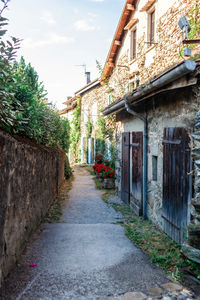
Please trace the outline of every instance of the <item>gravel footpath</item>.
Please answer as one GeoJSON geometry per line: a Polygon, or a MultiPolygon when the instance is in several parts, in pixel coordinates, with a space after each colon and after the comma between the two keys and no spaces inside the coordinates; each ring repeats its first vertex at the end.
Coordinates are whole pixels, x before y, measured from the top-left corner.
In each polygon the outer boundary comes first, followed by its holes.
{"type": "Polygon", "coordinates": [[[161,269],[150,263],[148,258],[141,250],[134,246],[124,234],[124,228],[116,223],[120,221],[121,215],[102,201],[101,192],[96,190],[92,177],[84,168],[75,167],[74,179],[69,196],[64,205],[61,223],[47,224],[42,225],[41,232],[34,235],[25,253],[21,258],[17,266],[6,280],[0,291],[0,300],[78,300],[110,300],[114,299],[123,300],[158,299],[171,300],[180,299],[178,300],[192,299],[193,295],[187,290],[180,286],[172,285],[161,269]],[[30,264],[38,265],[30,269],[30,264]]]}

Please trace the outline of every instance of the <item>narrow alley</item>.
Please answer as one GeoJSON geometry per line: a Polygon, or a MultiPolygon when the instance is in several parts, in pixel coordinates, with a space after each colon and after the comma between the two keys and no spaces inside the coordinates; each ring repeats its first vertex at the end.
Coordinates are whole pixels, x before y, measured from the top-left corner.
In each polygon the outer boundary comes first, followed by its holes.
{"type": "Polygon", "coordinates": [[[120,220],[120,213],[116,212],[113,208],[106,205],[101,198],[101,191],[96,190],[92,177],[84,168],[76,167],[71,190],[65,204],[61,221],[61,223],[45,224],[39,235],[31,241],[26,252],[18,263],[18,266],[5,281],[5,283],[1,290],[1,300],[58,300],[71,299],[75,300],[110,299],[147,299],[147,290],[169,283],[170,280],[164,274],[162,270],[150,263],[148,257],[143,254],[142,251],[134,246],[125,235],[123,227],[117,224],[120,220]],[[30,268],[31,264],[36,264],[34,268],[30,268]]]}

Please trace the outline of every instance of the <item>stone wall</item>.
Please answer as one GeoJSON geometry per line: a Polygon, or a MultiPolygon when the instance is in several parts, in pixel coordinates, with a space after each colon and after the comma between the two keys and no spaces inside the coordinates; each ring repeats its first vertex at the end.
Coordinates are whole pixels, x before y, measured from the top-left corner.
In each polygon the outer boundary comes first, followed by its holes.
{"type": "MultiPolygon", "coordinates": [[[[132,17],[133,18],[139,21],[130,29],[125,37],[124,45],[130,45],[131,31],[134,27],[137,29],[137,37],[136,58],[130,61],[130,46],[128,52],[129,59],[128,64],[130,67],[130,77],[134,77],[136,73],[140,84],[143,84],[164,71],[168,68],[184,59],[180,54],[182,48],[183,50],[182,36],[182,32],[179,27],[178,24],[179,19],[184,15],[189,19],[190,12],[193,6],[197,0],[181,0],[169,1],[157,0],[152,7],[155,7],[155,44],[149,47],[147,40],[147,19],[148,11],[140,11],[147,1],[145,0],[139,0],[132,17]],[[165,9],[161,8],[165,5],[165,9]]],[[[200,48],[197,44],[192,51],[192,55],[196,54],[200,54],[200,48]]],[[[119,51],[123,51],[123,45],[121,50],[119,51]]]]}
{"type": "Polygon", "coordinates": [[[65,152],[36,144],[28,140],[17,137],[4,132],[0,131],[0,219],[0,283],[14,265],[17,259],[23,250],[30,235],[37,227],[46,213],[64,179],[64,166],[65,152]]]}
{"type": "Polygon", "coordinates": [[[194,189],[194,196],[191,202],[191,208],[190,206],[191,216],[191,222],[188,227],[187,234],[188,234],[188,238],[187,243],[185,243],[182,247],[182,251],[184,255],[196,263],[200,264],[200,130],[199,132],[200,126],[200,112],[198,112],[196,116],[195,123],[195,130],[192,136],[194,141],[192,154],[194,162],[194,176],[195,180],[194,189]]]}
{"type": "MultiPolygon", "coordinates": [[[[147,217],[162,228],[162,193],[163,189],[162,185],[163,171],[163,144],[162,146],[164,127],[186,127],[191,138],[191,149],[192,147],[192,134],[195,123],[195,115],[199,108],[199,102],[200,96],[195,92],[196,88],[189,87],[184,89],[169,93],[165,95],[154,96],[154,101],[148,101],[148,106],[143,105],[136,109],[139,113],[147,116],[148,130],[148,167],[147,208],[147,217]],[[156,156],[158,164],[157,167],[158,172],[157,177],[157,181],[154,181],[152,177],[152,156],[156,156]],[[146,109],[146,113],[144,114],[144,108],[146,109]]],[[[117,114],[117,120],[120,120],[121,130],[125,132],[139,131],[143,131],[143,122],[124,112],[122,112],[117,114]]],[[[121,141],[119,138],[117,158],[121,159],[121,141]]],[[[121,163],[119,160],[119,178],[117,187],[119,192],[121,188],[120,173],[121,163]]]]}
{"type": "MultiPolygon", "coordinates": [[[[195,97],[192,88],[187,88],[166,95],[157,96],[155,99],[154,106],[151,110],[147,112],[148,132],[148,199],[147,212],[148,218],[152,220],[157,224],[162,227],[162,197],[163,187],[162,183],[163,173],[163,146],[162,144],[164,128],[167,127],[185,127],[191,137],[194,126],[195,115],[198,108],[198,103],[199,99],[195,97]],[[152,173],[152,156],[156,156],[158,164],[157,168],[158,172],[157,176],[158,180],[153,182],[152,173]]],[[[192,138],[191,140],[191,147],[192,145],[192,138]]]]}
{"type": "MultiPolygon", "coordinates": [[[[84,120],[84,115],[87,114],[87,118],[86,119],[90,121],[93,125],[91,137],[96,139],[97,121],[99,115],[100,117],[101,110],[106,107],[109,103],[109,94],[113,95],[112,96],[112,101],[116,101],[120,98],[127,92],[126,89],[129,82],[129,68],[127,68],[128,60],[128,51],[120,55],[117,60],[116,65],[110,78],[108,84],[105,84],[104,82],[84,92],[81,96],[81,137],[85,138],[87,134],[86,129],[86,123],[84,120]],[[96,118],[93,117],[96,116],[96,118]]],[[[118,139],[120,139],[121,128],[119,124],[117,124],[114,134],[117,145],[118,143],[118,139]]],[[[119,173],[118,170],[120,170],[120,166],[117,166],[117,174],[119,173]]],[[[117,159],[119,165],[120,160],[121,159],[117,159]]],[[[85,157],[83,162],[86,162],[85,157]]],[[[118,175],[115,176],[118,178],[118,175]]]]}

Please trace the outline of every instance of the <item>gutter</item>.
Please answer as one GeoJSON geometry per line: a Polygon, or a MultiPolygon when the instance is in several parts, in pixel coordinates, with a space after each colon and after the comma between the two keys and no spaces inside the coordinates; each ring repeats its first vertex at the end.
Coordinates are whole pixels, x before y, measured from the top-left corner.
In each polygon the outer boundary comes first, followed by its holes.
{"type": "Polygon", "coordinates": [[[130,114],[137,118],[138,118],[143,121],[144,126],[143,137],[143,192],[142,196],[143,206],[143,219],[145,220],[147,217],[146,209],[147,203],[147,122],[146,118],[145,118],[131,109],[128,103],[126,96],[124,98],[126,111],[130,114]]]}
{"type": "Polygon", "coordinates": [[[195,61],[187,60],[185,60],[177,66],[172,69],[166,73],[155,79],[148,84],[144,85],[144,87],[140,87],[136,90],[134,90],[131,94],[124,96],[119,102],[112,104],[114,105],[109,106],[102,111],[103,115],[108,115],[123,109],[125,108],[125,100],[126,98],[126,103],[130,104],[139,99],[149,94],[154,91],[159,89],[166,85],[171,83],[176,80],[194,71],[195,70],[197,65],[195,61]]]}
{"type": "Polygon", "coordinates": [[[75,92],[75,97],[80,94],[80,95],[84,93],[85,92],[86,92],[92,88],[97,87],[95,86],[100,85],[100,81],[101,80],[97,79],[93,81],[88,84],[82,88],[75,92]]]}

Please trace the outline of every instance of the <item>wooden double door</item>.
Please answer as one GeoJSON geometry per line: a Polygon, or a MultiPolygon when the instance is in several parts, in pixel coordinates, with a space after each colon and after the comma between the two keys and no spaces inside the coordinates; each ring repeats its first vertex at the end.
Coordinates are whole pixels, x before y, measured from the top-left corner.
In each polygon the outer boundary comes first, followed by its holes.
{"type": "MultiPolygon", "coordinates": [[[[186,227],[189,221],[189,204],[191,199],[192,189],[191,166],[191,158],[190,139],[186,129],[181,127],[164,128],[163,139],[163,182],[159,179],[163,189],[162,208],[163,230],[173,239],[180,244],[184,242],[186,227]]],[[[143,132],[126,132],[122,134],[122,167],[121,190],[121,197],[124,202],[131,205],[131,206],[138,216],[142,214],[142,197],[143,199],[142,190],[143,164],[143,132]]],[[[152,174],[148,174],[150,179],[152,174]]]]}
{"type": "Polygon", "coordinates": [[[126,132],[122,134],[122,170],[121,193],[121,197],[124,202],[128,204],[130,203],[132,208],[136,212],[137,216],[142,214],[142,181],[143,175],[142,171],[143,161],[143,132],[134,132],[130,133],[126,132]]]}

